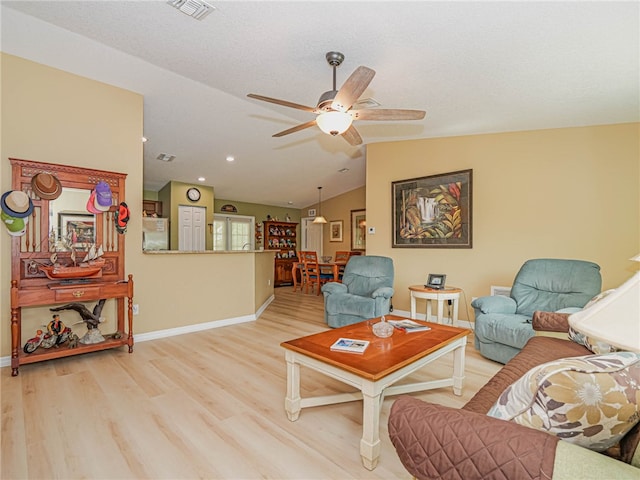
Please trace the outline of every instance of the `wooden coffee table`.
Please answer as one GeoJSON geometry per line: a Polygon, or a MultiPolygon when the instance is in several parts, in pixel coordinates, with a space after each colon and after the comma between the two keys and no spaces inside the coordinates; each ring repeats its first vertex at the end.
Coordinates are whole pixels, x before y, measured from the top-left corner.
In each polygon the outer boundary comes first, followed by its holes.
{"type": "MultiPolygon", "coordinates": [[[[465,347],[470,330],[446,325],[417,321],[430,326],[432,330],[408,333],[396,329],[390,338],[377,338],[372,331],[372,325],[381,319],[377,318],[355,324],[288,341],[280,345],[286,349],[285,356],[287,367],[287,392],[284,406],[290,421],[297,420],[302,408],[363,400],[363,435],[359,445],[363,465],[371,471],[376,467],[380,452],[379,424],[380,410],[384,396],[394,395],[452,386],[454,394],[461,395],[464,376],[465,347]],[[300,398],[300,364],[359,389],[355,392],[307,398],[300,398]],[[454,360],[452,377],[438,380],[393,386],[398,381],[449,352],[453,352],[454,360]],[[329,347],[340,337],[369,340],[370,344],[363,354],[332,351],[329,347]]],[[[387,320],[407,318],[393,315],[386,315],[387,320]]]]}

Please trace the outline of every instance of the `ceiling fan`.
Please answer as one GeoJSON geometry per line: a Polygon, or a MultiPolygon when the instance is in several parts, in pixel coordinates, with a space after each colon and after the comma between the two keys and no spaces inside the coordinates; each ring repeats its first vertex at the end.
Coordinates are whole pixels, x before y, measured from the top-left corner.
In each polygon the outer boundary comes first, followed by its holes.
{"type": "Polygon", "coordinates": [[[325,59],[333,69],[333,89],[325,92],[321,95],[316,107],[310,107],[287,101],[250,93],[248,97],[263,101],[310,112],[318,115],[315,119],[274,134],[273,137],[281,137],[316,125],[324,132],[334,136],[341,135],[352,145],[359,145],[363,142],[360,135],[352,124],[352,120],[373,120],[378,121],[401,120],[419,120],[424,118],[426,111],[418,110],[396,109],[352,109],[353,105],[368,86],[375,74],[374,70],[364,66],[359,66],[344,83],[340,90],[336,90],[336,69],[344,60],[344,55],[339,52],[328,52],[325,59]]]}

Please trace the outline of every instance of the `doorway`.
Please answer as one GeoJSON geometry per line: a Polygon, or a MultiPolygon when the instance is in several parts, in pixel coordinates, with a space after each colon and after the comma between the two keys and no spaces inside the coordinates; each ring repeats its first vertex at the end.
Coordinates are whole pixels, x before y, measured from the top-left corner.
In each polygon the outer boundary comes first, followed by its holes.
{"type": "Polygon", "coordinates": [[[301,241],[299,250],[308,251],[316,251],[319,257],[323,255],[323,224],[313,224],[313,217],[306,217],[301,219],[301,241]]]}
{"type": "Polygon", "coordinates": [[[206,217],[206,208],[193,206],[178,206],[178,220],[179,228],[178,235],[179,251],[205,251],[206,217]]]}

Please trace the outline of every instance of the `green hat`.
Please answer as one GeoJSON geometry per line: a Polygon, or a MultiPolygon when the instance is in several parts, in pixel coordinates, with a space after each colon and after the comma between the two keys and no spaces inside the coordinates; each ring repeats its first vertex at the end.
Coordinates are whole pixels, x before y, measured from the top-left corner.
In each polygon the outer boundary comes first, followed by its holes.
{"type": "Polygon", "coordinates": [[[14,217],[8,214],[4,210],[0,214],[0,218],[5,226],[8,233],[12,236],[21,236],[25,234],[26,230],[26,226],[28,222],[28,217],[21,218],[19,217],[14,217]]]}

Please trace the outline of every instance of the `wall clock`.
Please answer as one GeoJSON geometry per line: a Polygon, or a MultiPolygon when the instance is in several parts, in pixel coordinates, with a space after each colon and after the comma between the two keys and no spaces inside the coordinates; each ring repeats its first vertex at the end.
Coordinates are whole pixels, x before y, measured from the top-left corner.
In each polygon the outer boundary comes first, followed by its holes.
{"type": "Polygon", "coordinates": [[[201,197],[201,192],[196,188],[189,188],[186,193],[187,197],[190,201],[195,202],[199,201],[201,197]]]}

